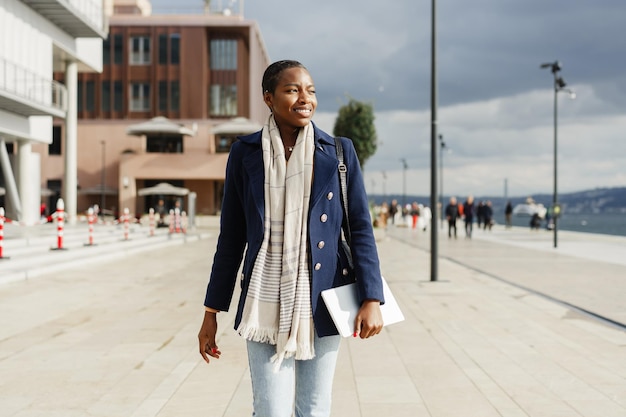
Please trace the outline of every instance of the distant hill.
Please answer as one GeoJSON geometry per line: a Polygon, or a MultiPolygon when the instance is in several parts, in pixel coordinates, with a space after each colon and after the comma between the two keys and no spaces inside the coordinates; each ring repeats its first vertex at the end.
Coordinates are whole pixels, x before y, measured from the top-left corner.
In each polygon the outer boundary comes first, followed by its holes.
{"type": "MultiPolygon", "coordinates": [[[[626,187],[616,187],[612,188],[600,188],[570,193],[560,193],[558,197],[564,213],[578,213],[582,214],[591,213],[626,213],[626,187]]],[[[552,205],[552,194],[533,194],[533,195],[510,197],[507,199],[501,196],[486,196],[474,195],[475,201],[483,201],[490,200],[494,209],[494,213],[503,212],[508,199],[514,205],[524,203],[529,196],[536,202],[544,204],[547,208],[552,205]]],[[[385,196],[377,195],[370,195],[370,199],[379,205],[383,201],[389,202],[395,198],[399,203],[403,202],[403,195],[394,194],[385,196]]],[[[421,204],[430,205],[430,196],[407,196],[404,199],[407,204],[416,201],[421,204]]],[[[444,206],[448,201],[450,196],[444,196],[444,206]]],[[[464,197],[456,196],[459,200],[464,201],[464,197]]]]}

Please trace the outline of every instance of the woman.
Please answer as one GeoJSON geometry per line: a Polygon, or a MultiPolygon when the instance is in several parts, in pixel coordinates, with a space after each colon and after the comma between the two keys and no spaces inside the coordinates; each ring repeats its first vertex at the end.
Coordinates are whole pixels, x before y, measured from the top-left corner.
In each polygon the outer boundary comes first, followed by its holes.
{"type": "MultiPolygon", "coordinates": [[[[271,113],[261,131],[240,138],[232,147],[227,164],[220,233],[206,295],[204,319],[198,336],[200,353],[206,362],[221,355],[215,339],[217,330],[217,313],[229,309],[242,257],[244,262],[240,296],[235,322],[235,330],[246,339],[253,391],[254,417],[291,417],[295,410],[297,417],[330,416],[332,384],[340,338],[320,295],[321,291],[347,283],[345,257],[340,251],[342,212],[336,151],[333,137],[318,129],[311,121],[317,106],[314,83],[307,69],[297,61],[279,61],[267,67],[262,80],[263,98],[271,113]]],[[[383,326],[379,303],[384,302],[379,264],[364,185],[357,157],[351,141],[342,138],[345,162],[348,167],[348,203],[354,265],[362,305],[355,321],[355,337],[368,338],[379,333],[383,326]]]]}

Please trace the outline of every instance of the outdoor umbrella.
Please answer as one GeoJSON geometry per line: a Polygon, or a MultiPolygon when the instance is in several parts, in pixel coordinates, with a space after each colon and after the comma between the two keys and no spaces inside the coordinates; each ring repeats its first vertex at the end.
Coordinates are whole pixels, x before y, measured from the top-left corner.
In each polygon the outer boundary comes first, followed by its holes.
{"type": "Polygon", "coordinates": [[[185,196],[189,193],[188,189],[180,187],[176,187],[168,183],[160,183],[152,187],[149,187],[138,190],[138,196],[157,195],[164,195],[185,196]]]}

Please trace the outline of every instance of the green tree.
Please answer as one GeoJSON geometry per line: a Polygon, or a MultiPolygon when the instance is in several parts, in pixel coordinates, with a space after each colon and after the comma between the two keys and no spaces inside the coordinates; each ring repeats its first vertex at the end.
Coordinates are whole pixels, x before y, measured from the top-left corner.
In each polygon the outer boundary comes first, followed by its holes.
{"type": "Polygon", "coordinates": [[[340,108],[333,131],[334,136],[341,136],[349,138],[353,141],[361,167],[362,168],[367,160],[374,154],[377,148],[377,137],[374,122],[374,114],[372,105],[355,100],[351,98],[348,103],[340,108]]]}

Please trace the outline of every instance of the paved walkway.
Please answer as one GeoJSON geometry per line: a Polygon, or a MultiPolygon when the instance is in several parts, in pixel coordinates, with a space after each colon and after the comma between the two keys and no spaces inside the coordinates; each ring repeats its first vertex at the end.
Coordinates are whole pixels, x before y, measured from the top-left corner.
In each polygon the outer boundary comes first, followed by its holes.
{"type": "MultiPolygon", "coordinates": [[[[538,292],[571,304],[581,303],[583,309],[623,323],[626,265],[607,258],[609,252],[622,253],[626,238],[560,233],[561,245],[557,251],[550,247],[550,236],[521,229],[477,232],[472,240],[440,238],[439,282],[430,282],[429,233],[399,228],[377,233],[383,271],[405,314],[406,321],[386,328],[382,334],[368,341],[348,338],[342,342],[334,389],[333,417],[498,416],[568,417],[579,416],[623,417],[626,413],[626,331],[538,294],[538,292]]],[[[175,245],[161,245],[122,256],[66,264],[64,268],[27,279],[15,279],[0,286],[0,416],[23,417],[133,417],[250,417],[251,394],[244,343],[232,330],[233,312],[219,314],[221,359],[205,364],[197,353],[196,338],[202,315],[202,302],[218,230],[209,226],[175,245]]]]}

